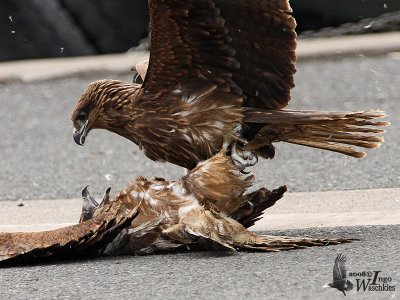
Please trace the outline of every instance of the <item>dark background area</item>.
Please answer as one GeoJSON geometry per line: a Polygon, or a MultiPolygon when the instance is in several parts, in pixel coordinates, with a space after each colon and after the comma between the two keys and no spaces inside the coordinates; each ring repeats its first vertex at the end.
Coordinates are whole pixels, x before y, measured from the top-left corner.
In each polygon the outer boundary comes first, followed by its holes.
{"type": "Polygon", "coordinates": [[[364,19],[377,17],[383,14],[400,10],[400,0],[289,0],[293,10],[293,15],[295,16],[298,23],[297,31],[302,32],[308,30],[317,30],[326,27],[336,27],[342,24],[358,22],[364,19]]]}
{"type": "MultiPolygon", "coordinates": [[[[137,45],[148,35],[148,13],[147,0],[1,0],[0,5],[0,61],[48,57],[64,57],[124,52],[137,45]]],[[[400,0],[291,0],[291,4],[298,23],[298,32],[313,31],[326,27],[337,27],[344,23],[357,22],[366,18],[373,18],[391,12],[400,10],[400,0]]],[[[391,20],[389,27],[386,20],[385,26],[376,26],[379,22],[372,21],[366,25],[362,24],[350,33],[358,33],[393,30],[397,30],[400,26],[400,15],[395,21],[391,20]]],[[[349,34],[348,30],[343,30],[334,34],[349,34]]]]}
{"type": "Polygon", "coordinates": [[[148,34],[148,15],[147,0],[1,0],[0,5],[0,39],[1,43],[0,52],[0,61],[29,58],[75,56],[124,52],[136,45],[148,34]]]}

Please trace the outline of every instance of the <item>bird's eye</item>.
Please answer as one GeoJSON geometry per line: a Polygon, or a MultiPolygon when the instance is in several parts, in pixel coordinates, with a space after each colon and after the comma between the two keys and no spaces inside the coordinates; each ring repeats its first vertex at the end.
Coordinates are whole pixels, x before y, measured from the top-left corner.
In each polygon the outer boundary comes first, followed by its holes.
{"type": "Polygon", "coordinates": [[[82,112],[79,112],[76,118],[77,120],[82,121],[86,121],[87,119],[87,113],[84,111],[80,111],[82,112]]]}

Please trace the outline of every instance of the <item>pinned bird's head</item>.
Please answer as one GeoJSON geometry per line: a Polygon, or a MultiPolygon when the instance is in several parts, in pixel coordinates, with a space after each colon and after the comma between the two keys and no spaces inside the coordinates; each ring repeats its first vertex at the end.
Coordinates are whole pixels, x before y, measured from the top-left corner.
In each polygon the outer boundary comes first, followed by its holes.
{"type": "Polygon", "coordinates": [[[106,129],[115,132],[129,119],[129,115],[124,112],[124,107],[130,103],[135,102],[139,93],[140,85],[114,80],[99,80],[90,84],[77,102],[71,114],[71,118],[74,127],[73,138],[78,145],[84,145],[88,133],[93,129],[106,129]]]}
{"type": "Polygon", "coordinates": [[[110,204],[111,200],[109,195],[111,190],[111,187],[107,188],[107,189],[104,194],[102,201],[100,203],[95,200],[95,199],[90,193],[88,189],[88,184],[87,186],[83,188],[82,193],[83,202],[81,215],[80,218],[79,223],[83,222],[92,218],[95,214],[98,209],[105,206],[106,205],[110,204]]]}

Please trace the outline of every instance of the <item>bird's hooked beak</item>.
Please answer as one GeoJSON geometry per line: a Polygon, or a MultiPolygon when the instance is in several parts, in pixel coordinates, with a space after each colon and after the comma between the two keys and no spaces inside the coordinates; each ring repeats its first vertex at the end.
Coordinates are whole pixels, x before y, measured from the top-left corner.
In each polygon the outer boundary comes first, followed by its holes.
{"type": "Polygon", "coordinates": [[[84,145],[87,133],[88,123],[90,121],[86,120],[82,125],[80,128],[81,129],[74,128],[73,135],[74,140],[77,144],[82,146],[84,145]]]}
{"type": "Polygon", "coordinates": [[[89,186],[87,186],[82,189],[82,193],[83,203],[81,216],[79,222],[79,223],[87,220],[91,218],[99,206],[99,204],[89,192],[88,189],[89,186]]]}
{"type": "Polygon", "coordinates": [[[99,205],[99,204],[95,199],[90,193],[88,189],[89,185],[82,189],[82,199],[83,197],[84,201],[88,201],[87,202],[90,207],[95,207],[96,209],[99,205]]]}
{"type": "Polygon", "coordinates": [[[111,187],[107,188],[105,192],[102,200],[99,204],[95,199],[90,193],[88,189],[89,185],[87,185],[82,189],[82,193],[83,203],[81,215],[79,222],[80,223],[87,220],[92,218],[95,212],[98,208],[102,207],[111,203],[110,196],[109,196],[111,189],[111,187]]]}

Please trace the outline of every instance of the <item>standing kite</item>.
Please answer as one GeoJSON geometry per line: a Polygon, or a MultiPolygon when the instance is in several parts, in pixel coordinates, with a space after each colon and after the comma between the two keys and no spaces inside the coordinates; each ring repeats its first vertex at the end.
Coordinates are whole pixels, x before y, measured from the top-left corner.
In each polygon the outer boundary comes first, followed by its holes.
{"type": "Polygon", "coordinates": [[[145,76],[142,84],[134,84],[113,80],[99,80],[90,84],[76,105],[71,117],[74,124],[74,141],[83,146],[87,134],[93,129],[99,128],[114,132],[132,141],[140,147],[149,158],[156,161],[166,161],[190,169],[194,168],[198,162],[206,159],[217,153],[225,142],[230,143],[236,141],[238,145],[232,155],[240,164],[251,165],[256,162],[256,155],[266,158],[274,158],[274,147],[272,143],[280,141],[333,151],[359,158],[366,154],[352,147],[377,148],[383,140],[378,134],[384,131],[377,126],[386,126],[388,122],[376,122],[375,119],[385,117],[384,113],[377,111],[340,112],[306,111],[283,110],[290,100],[290,91],[294,86],[296,36],[295,29],[296,23],[287,0],[149,0],[151,27],[150,59],[147,67],[140,71],[145,76]]]}

